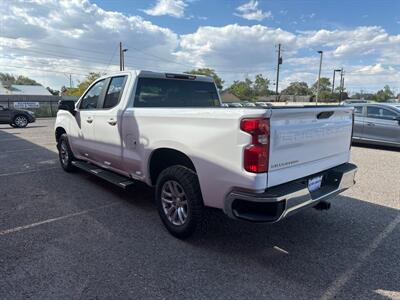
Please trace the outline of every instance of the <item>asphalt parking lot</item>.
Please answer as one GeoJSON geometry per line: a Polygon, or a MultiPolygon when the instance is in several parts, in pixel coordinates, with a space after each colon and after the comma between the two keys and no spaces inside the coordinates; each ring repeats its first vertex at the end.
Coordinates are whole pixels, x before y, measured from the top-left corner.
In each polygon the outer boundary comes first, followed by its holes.
{"type": "Polygon", "coordinates": [[[400,298],[400,152],[392,149],[353,146],[352,159],[358,166],[357,185],[334,200],[329,211],[306,210],[280,223],[271,225],[246,223],[231,220],[219,213],[212,214],[207,235],[181,242],[168,234],[161,223],[152,200],[152,190],[144,188],[128,193],[82,172],[67,174],[59,167],[53,132],[54,119],[42,119],[24,129],[16,129],[0,124],[0,298],[8,299],[27,298],[213,298],[331,299],[336,298],[369,299],[400,298]]]}

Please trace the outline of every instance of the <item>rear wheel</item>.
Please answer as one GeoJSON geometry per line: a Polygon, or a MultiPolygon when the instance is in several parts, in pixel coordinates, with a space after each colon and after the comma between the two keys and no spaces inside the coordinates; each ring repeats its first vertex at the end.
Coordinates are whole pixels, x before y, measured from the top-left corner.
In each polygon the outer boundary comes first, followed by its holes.
{"type": "Polygon", "coordinates": [[[67,134],[63,133],[59,139],[57,146],[59,153],[59,158],[62,168],[67,172],[71,172],[77,169],[76,168],[71,162],[75,159],[69,145],[68,138],[67,134]]]}
{"type": "Polygon", "coordinates": [[[17,127],[15,124],[11,123],[9,125],[14,128],[18,128],[17,127]]]}
{"type": "Polygon", "coordinates": [[[14,118],[13,123],[14,125],[15,123],[15,126],[19,128],[23,128],[27,126],[29,122],[27,117],[23,115],[18,115],[14,118]]]}
{"type": "Polygon", "coordinates": [[[158,211],[162,221],[170,233],[176,237],[184,239],[188,237],[201,227],[203,221],[204,209],[199,183],[196,173],[190,169],[182,166],[173,166],[162,171],[158,178],[156,186],[156,200],[158,211]]]}

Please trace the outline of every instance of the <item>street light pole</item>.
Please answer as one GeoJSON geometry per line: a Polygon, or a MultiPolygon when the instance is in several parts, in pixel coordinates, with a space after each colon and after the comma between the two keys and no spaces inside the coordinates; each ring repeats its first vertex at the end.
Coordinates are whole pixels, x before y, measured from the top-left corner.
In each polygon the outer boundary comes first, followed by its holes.
{"type": "Polygon", "coordinates": [[[344,87],[344,76],[343,67],[341,70],[341,76],[340,91],[340,100],[338,101],[342,102],[342,99],[344,87]]]}
{"type": "Polygon", "coordinates": [[[318,52],[320,55],[320,61],[319,70],[317,86],[316,101],[316,105],[318,105],[319,96],[320,86],[320,80],[322,64],[323,55],[323,51],[318,51],[318,52]]]}
{"type": "Polygon", "coordinates": [[[278,101],[278,93],[279,79],[280,65],[282,64],[281,49],[281,45],[279,42],[278,47],[278,52],[277,69],[276,86],[276,101],[278,101]]]}

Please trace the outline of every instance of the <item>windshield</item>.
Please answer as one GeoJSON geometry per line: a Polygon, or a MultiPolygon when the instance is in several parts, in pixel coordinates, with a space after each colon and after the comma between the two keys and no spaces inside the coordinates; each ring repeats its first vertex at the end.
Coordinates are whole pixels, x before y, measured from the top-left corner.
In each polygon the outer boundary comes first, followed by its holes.
{"type": "Polygon", "coordinates": [[[152,78],[139,78],[134,104],[135,107],[220,107],[220,103],[216,88],[214,83],[201,81],[189,80],[166,79],[152,78]]]}

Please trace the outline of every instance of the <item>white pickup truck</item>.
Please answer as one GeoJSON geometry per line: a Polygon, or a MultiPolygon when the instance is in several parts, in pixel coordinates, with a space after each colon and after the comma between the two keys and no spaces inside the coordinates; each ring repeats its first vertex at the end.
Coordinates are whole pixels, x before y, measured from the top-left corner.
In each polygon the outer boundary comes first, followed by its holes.
{"type": "Polygon", "coordinates": [[[211,78],[184,74],[173,74],[144,71],[124,71],[117,74],[105,76],[95,81],[76,103],[61,100],[55,126],[55,134],[62,168],[68,172],[78,168],[85,170],[126,189],[130,189],[139,181],[155,187],[155,199],[161,219],[168,230],[176,237],[183,238],[190,236],[204,219],[206,206],[221,209],[231,218],[256,222],[276,222],[305,207],[329,208],[328,200],[353,185],[357,167],[349,163],[353,118],[353,108],[343,106],[328,106],[269,108],[230,108],[222,107],[216,86],[211,78]]]}

